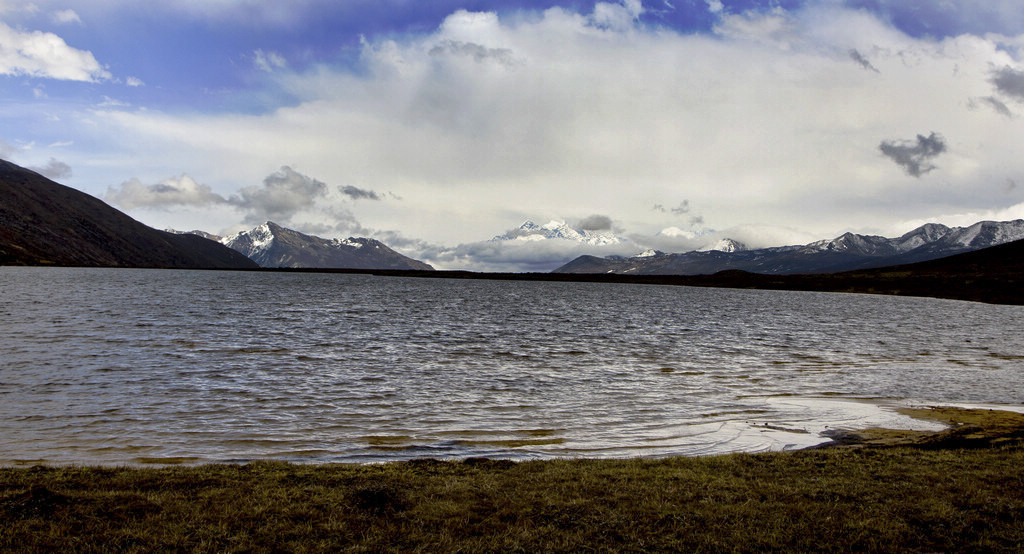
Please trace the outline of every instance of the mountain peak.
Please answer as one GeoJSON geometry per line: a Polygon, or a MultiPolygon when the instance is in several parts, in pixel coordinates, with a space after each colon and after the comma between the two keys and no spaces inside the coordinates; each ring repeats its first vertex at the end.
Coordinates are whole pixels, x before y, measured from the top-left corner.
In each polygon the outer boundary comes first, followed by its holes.
{"type": "Polygon", "coordinates": [[[520,241],[531,242],[555,239],[567,240],[592,245],[606,245],[622,243],[622,239],[616,236],[609,231],[601,231],[581,229],[575,229],[562,220],[553,219],[543,225],[538,225],[531,220],[527,220],[518,228],[492,238],[490,242],[513,241],[520,241]]]}
{"type": "Polygon", "coordinates": [[[730,238],[724,238],[713,244],[700,249],[703,252],[716,251],[729,253],[749,250],[745,244],[730,238]]]}
{"type": "Polygon", "coordinates": [[[433,270],[428,264],[409,258],[391,249],[379,241],[367,238],[326,239],[302,233],[268,221],[254,228],[225,238],[222,243],[245,255],[263,267],[370,269],[398,269],[433,270]]]}

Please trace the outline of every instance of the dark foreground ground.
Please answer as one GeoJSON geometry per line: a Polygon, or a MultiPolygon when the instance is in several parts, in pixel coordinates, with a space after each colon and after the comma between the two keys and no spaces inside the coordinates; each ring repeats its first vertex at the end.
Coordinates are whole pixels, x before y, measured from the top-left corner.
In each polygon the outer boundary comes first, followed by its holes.
{"type": "Polygon", "coordinates": [[[1018,414],[955,410],[934,412],[932,416],[962,423],[939,436],[876,430],[841,437],[842,447],[795,452],[691,458],[612,460],[571,460],[515,463],[501,460],[419,461],[379,465],[294,465],[275,463],[132,469],[77,467],[0,468],[0,551],[568,551],[671,550],[694,551],[1024,551],[1024,417],[1018,414]]]}

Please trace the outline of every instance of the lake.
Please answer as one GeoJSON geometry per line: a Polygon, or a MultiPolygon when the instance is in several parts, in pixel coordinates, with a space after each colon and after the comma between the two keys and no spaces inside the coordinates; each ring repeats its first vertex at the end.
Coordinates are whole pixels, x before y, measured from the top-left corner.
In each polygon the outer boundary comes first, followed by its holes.
{"type": "Polygon", "coordinates": [[[299,462],[376,462],[417,458],[503,457],[512,459],[694,455],[800,448],[824,442],[823,430],[880,425],[929,429],[935,425],[899,416],[889,408],[901,405],[994,405],[1019,409],[1024,400],[1024,307],[905,297],[614,284],[429,279],[316,273],[0,267],[0,464],[69,463],[112,464],[236,462],[265,459],[299,462]]]}

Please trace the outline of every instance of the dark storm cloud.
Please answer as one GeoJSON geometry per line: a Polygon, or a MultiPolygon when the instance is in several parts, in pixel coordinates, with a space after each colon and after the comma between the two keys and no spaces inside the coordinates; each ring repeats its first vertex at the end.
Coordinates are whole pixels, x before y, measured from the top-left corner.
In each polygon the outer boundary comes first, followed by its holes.
{"type": "Polygon", "coordinates": [[[1024,71],[1018,71],[1009,67],[1005,67],[994,72],[991,81],[999,92],[1018,101],[1024,101],[1024,71]]]}
{"type": "Polygon", "coordinates": [[[355,200],[363,199],[376,200],[381,200],[381,197],[375,191],[363,189],[349,185],[342,187],[338,187],[339,192],[355,200]]]}
{"type": "Polygon", "coordinates": [[[880,73],[878,69],[858,51],[855,49],[851,49],[849,52],[850,57],[862,67],[865,69],[872,71],[876,73],[880,73]]]}
{"type": "Polygon", "coordinates": [[[287,166],[283,166],[279,170],[265,178],[261,186],[242,187],[238,195],[233,195],[228,202],[249,212],[245,217],[246,223],[261,223],[265,221],[287,221],[298,212],[313,207],[317,198],[325,196],[329,187],[324,183],[300,173],[287,166]]]}
{"type": "Polygon", "coordinates": [[[580,221],[577,225],[578,229],[586,231],[604,231],[611,230],[613,223],[611,218],[605,215],[599,215],[595,214],[587,217],[580,221]]]}
{"type": "Polygon", "coordinates": [[[933,131],[929,136],[917,135],[916,140],[907,140],[884,141],[880,143],[879,148],[883,154],[891,159],[911,176],[918,177],[935,169],[937,167],[930,161],[948,149],[943,138],[933,131]]]}

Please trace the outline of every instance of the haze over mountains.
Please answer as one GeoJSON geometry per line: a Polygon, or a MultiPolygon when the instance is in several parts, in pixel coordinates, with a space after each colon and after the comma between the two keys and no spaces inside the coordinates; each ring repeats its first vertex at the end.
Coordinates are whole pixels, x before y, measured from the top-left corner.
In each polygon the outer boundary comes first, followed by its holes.
{"type": "Polygon", "coordinates": [[[725,239],[710,249],[680,253],[648,251],[632,257],[609,257],[581,256],[556,269],[555,273],[602,273],[648,275],[690,275],[711,274],[726,270],[739,270],[764,274],[826,273],[880,267],[925,261],[995,246],[1024,238],[1024,219],[1005,222],[980,222],[968,227],[949,227],[939,224],[927,224],[896,238],[847,233],[833,239],[814,242],[806,245],[777,247],[749,250],[738,242],[725,239]]]}

